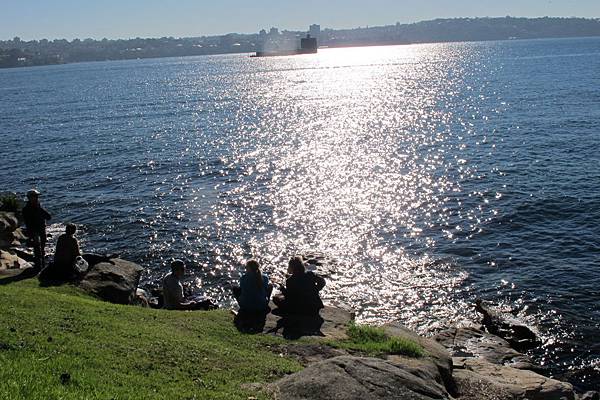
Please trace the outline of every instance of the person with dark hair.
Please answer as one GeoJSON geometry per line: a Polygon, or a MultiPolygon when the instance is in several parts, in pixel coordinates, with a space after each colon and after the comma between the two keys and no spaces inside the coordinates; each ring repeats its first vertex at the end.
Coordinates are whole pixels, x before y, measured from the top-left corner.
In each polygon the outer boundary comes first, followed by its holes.
{"type": "Polygon", "coordinates": [[[81,254],[78,241],[75,237],[76,226],[70,223],[66,225],[65,233],[60,236],[57,241],[53,262],[40,273],[40,280],[70,280],[76,278],[78,274],[75,267],[78,258],[81,254]]]}
{"type": "Polygon", "coordinates": [[[65,233],[58,237],[54,258],[54,264],[64,270],[67,275],[70,275],[74,273],[74,266],[78,256],[81,256],[78,240],[75,238],[76,226],[70,223],[66,225],[65,233]]]}
{"type": "Polygon", "coordinates": [[[267,275],[261,272],[259,264],[256,260],[252,259],[246,262],[245,272],[240,279],[240,286],[233,289],[234,295],[240,307],[240,312],[257,313],[267,313],[269,300],[274,287],[269,283],[269,279],[267,275]]]}
{"type": "Polygon", "coordinates": [[[26,226],[28,236],[34,248],[35,267],[41,270],[45,265],[46,226],[46,221],[51,219],[51,215],[41,206],[39,200],[40,192],[34,189],[32,189],[27,192],[27,202],[22,211],[23,218],[26,226]]]}
{"type": "Polygon", "coordinates": [[[213,301],[206,299],[201,300],[185,299],[183,287],[181,280],[185,274],[185,263],[181,260],[176,259],[171,262],[171,272],[166,275],[165,276],[162,281],[163,285],[164,308],[174,310],[206,310],[218,308],[211,302],[213,301]]]}
{"type": "Polygon", "coordinates": [[[321,299],[319,293],[326,284],[325,279],[313,272],[306,272],[304,263],[301,257],[294,257],[290,259],[288,266],[288,271],[291,275],[286,280],[285,286],[281,288],[281,295],[275,296],[273,300],[283,313],[293,314],[310,315],[318,314],[320,309],[324,307],[321,299]]]}

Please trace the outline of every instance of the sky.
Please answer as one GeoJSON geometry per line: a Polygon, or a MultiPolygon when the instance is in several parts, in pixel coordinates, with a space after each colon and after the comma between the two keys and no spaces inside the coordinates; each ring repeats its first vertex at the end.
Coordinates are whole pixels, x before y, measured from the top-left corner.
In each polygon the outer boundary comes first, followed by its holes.
{"type": "Polygon", "coordinates": [[[74,38],[105,38],[161,37],[165,36],[184,37],[224,34],[233,32],[252,33],[272,26],[292,30],[307,30],[309,24],[318,23],[323,28],[348,28],[406,23],[439,18],[489,16],[575,16],[593,18],[600,18],[600,0],[421,0],[417,1],[397,0],[302,0],[296,1],[278,0],[217,0],[208,2],[196,0],[0,0],[0,40],[12,39],[15,35],[24,40],[65,38],[70,40],[74,38]]]}

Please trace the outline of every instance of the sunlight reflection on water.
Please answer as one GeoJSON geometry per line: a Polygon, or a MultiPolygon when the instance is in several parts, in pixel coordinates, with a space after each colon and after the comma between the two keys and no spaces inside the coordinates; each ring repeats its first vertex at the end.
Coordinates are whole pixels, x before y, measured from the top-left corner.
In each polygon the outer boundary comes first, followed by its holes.
{"type": "Polygon", "coordinates": [[[218,274],[235,278],[239,266],[227,259],[230,253],[238,263],[250,254],[261,259],[276,280],[282,280],[285,261],[292,254],[320,253],[336,260],[336,264],[322,266],[320,271],[330,278],[324,294],[332,303],[344,303],[360,311],[358,318],[372,322],[383,322],[400,317],[410,325],[426,329],[468,313],[468,307],[460,300],[468,274],[456,265],[432,261],[426,253],[417,256],[404,248],[412,242],[420,242],[427,248],[435,245],[435,237],[423,235],[423,231],[442,225],[450,238],[454,231],[472,231],[474,226],[463,221],[481,219],[489,207],[482,201],[477,208],[464,209],[460,218],[454,221],[455,193],[461,191],[460,180],[474,177],[473,167],[462,156],[463,138],[471,134],[468,124],[453,115],[446,105],[455,103],[453,96],[461,92],[460,63],[468,63],[468,51],[441,46],[328,50],[316,56],[282,59],[275,69],[249,77],[236,91],[242,94],[240,107],[248,123],[236,126],[235,134],[242,138],[222,161],[228,170],[235,171],[236,186],[227,191],[227,184],[214,188],[221,191],[219,202],[213,206],[215,226],[207,229],[226,242],[233,239],[235,243],[219,244],[213,249],[217,263],[222,262],[218,274]],[[447,67],[452,59],[456,60],[451,77],[447,67]]]}

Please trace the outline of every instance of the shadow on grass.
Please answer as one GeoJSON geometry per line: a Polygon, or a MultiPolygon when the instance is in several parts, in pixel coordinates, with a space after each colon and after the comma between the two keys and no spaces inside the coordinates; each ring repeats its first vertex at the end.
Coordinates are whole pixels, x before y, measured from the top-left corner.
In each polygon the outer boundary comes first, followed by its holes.
{"type": "Polygon", "coordinates": [[[37,276],[40,270],[37,268],[25,268],[19,273],[12,275],[7,276],[0,279],[0,285],[6,285],[11,283],[18,282],[24,280],[33,278],[37,276]]]}
{"type": "Polygon", "coordinates": [[[281,329],[283,338],[291,340],[297,340],[304,336],[325,336],[321,330],[324,320],[319,314],[311,315],[304,315],[286,314],[277,309],[272,313],[281,317],[277,322],[275,327],[268,330],[266,333],[272,333],[277,334],[281,329]]]}

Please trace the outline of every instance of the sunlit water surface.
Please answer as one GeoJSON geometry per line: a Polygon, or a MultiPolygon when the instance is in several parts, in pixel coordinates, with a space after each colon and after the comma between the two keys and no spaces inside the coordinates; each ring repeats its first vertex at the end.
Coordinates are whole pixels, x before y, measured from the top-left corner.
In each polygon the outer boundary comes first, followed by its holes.
{"type": "Polygon", "coordinates": [[[600,197],[600,39],[573,39],[338,49],[321,50],[318,55],[256,59],[240,55],[82,64],[0,71],[0,136],[2,148],[0,179],[4,188],[22,192],[34,185],[44,191],[44,201],[58,222],[71,221],[81,224],[84,248],[101,252],[118,252],[146,267],[145,282],[154,282],[165,273],[169,258],[184,257],[191,269],[190,284],[219,300],[224,307],[232,304],[229,288],[238,279],[243,259],[256,256],[277,283],[283,280],[287,258],[295,254],[321,254],[332,260],[317,269],[329,279],[323,295],[328,303],[356,308],[359,320],[374,323],[396,320],[427,334],[448,325],[474,321],[473,300],[481,296],[516,312],[543,335],[545,347],[534,352],[537,361],[582,387],[592,387],[599,379],[600,273],[600,197]]]}

